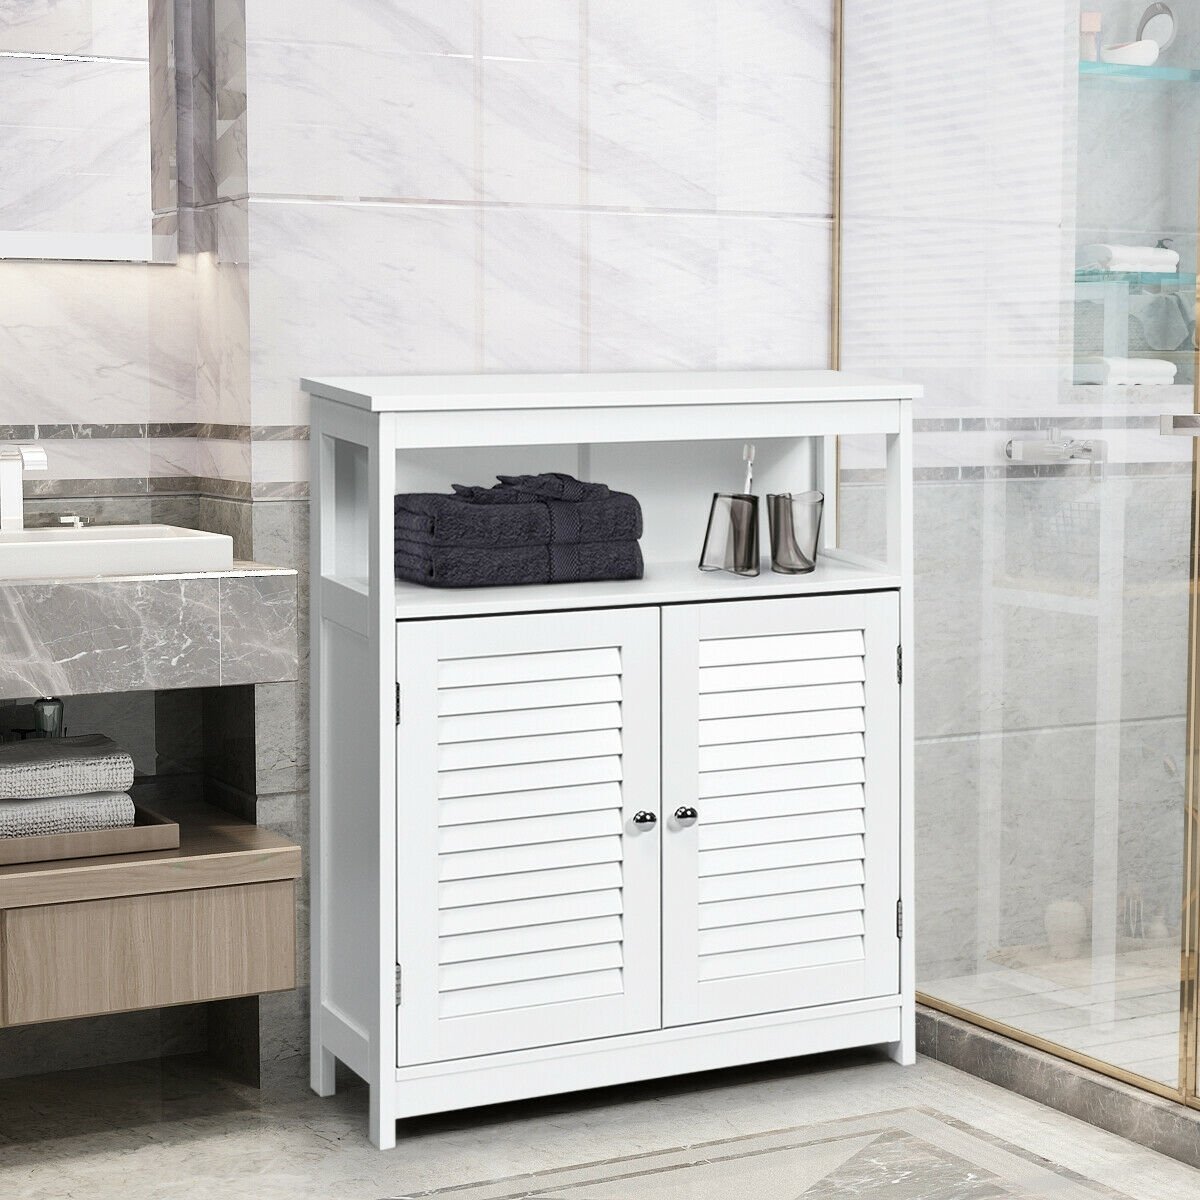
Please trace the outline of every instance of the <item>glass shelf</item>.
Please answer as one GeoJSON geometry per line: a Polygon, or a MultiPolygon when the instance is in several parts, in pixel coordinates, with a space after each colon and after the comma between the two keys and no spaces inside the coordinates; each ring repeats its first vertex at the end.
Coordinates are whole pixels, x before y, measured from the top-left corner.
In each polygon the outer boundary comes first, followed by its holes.
{"type": "Polygon", "coordinates": [[[1094,283],[1113,282],[1126,283],[1132,285],[1157,285],[1169,287],[1195,287],[1197,274],[1177,272],[1173,273],[1109,271],[1097,268],[1076,269],[1075,278],[1076,283],[1094,283]]]}
{"type": "Polygon", "coordinates": [[[1079,64],[1080,77],[1100,77],[1112,79],[1169,82],[1200,82],[1200,70],[1179,67],[1161,66],[1138,66],[1081,60],[1079,64]]]}

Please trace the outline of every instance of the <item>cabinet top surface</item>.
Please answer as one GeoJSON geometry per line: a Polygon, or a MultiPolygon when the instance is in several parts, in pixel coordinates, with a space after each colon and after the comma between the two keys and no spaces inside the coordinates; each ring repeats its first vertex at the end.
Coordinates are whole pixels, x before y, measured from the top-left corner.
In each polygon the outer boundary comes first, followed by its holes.
{"type": "Polygon", "coordinates": [[[303,378],[300,385],[309,394],[372,412],[451,412],[540,408],[584,408],[906,400],[922,396],[921,386],[838,371],[814,370],[769,370],[554,374],[485,374],[331,377],[303,378]]]}

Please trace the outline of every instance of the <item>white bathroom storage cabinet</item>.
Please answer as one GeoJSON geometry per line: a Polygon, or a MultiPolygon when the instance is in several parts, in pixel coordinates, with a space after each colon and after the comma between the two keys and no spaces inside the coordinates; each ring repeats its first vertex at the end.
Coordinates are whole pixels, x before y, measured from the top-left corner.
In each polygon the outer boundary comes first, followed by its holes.
{"type": "Polygon", "coordinates": [[[370,1083],[370,1138],[382,1148],[395,1145],[397,1119],[448,1109],[862,1045],[884,1045],[901,1064],[914,1060],[912,914],[911,401],[918,388],[831,372],[757,372],[305,379],[313,400],[312,1087],[330,1095],[338,1059],[370,1083]],[[536,470],[563,470],[637,494],[645,514],[643,580],[441,591],[394,581],[393,495],[536,470]],[[821,557],[810,575],[773,574],[766,556],[758,578],[698,571],[696,561],[712,492],[738,490],[742,442],[758,445],[756,492],[822,489],[828,494],[821,557]],[[837,547],[837,437],[878,441],[881,560],[837,547]]]}

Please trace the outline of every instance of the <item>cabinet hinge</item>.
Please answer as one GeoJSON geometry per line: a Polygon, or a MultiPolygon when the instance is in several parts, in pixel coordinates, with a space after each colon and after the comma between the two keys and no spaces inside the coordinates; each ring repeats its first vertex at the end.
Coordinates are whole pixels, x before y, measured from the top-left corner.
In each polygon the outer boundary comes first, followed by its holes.
{"type": "Polygon", "coordinates": [[[896,663],[897,683],[902,685],[903,679],[903,650],[902,645],[898,645],[896,653],[896,663]]]}
{"type": "Polygon", "coordinates": [[[401,688],[398,682],[395,688],[395,723],[398,727],[401,723],[401,688]]]}
{"type": "Polygon", "coordinates": [[[395,1002],[398,1007],[402,1001],[402,966],[397,963],[395,973],[395,1002]]]}
{"type": "Polygon", "coordinates": [[[904,925],[903,918],[903,901],[898,899],[896,907],[896,935],[898,939],[903,939],[903,929],[904,925]]]}

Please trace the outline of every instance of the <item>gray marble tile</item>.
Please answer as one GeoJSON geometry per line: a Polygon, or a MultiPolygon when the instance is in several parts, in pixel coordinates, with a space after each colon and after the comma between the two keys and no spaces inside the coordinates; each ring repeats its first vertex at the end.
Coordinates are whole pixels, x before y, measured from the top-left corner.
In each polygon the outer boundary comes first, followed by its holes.
{"type": "Polygon", "coordinates": [[[214,74],[213,102],[214,114],[213,180],[217,199],[237,200],[244,197],[248,191],[246,5],[244,0],[213,0],[214,48],[213,52],[214,74]]]}
{"type": "Polygon", "coordinates": [[[251,577],[226,576],[220,579],[220,684],[224,686],[294,678],[297,670],[296,615],[296,576],[286,575],[251,577]]]}
{"type": "Polygon", "coordinates": [[[295,576],[200,577],[9,583],[0,588],[0,663],[0,696],[19,697],[217,686],[222,684],[293,678],[297,669],[295,576]]]}
{"type": "Polygon", "coordinates": [[[936,1025],[936,1059],[1102,1129],[1115,1132],[1135,1143],[1200,1167],[1200,1118],[1185,1107],[1121,1083],[941,1013],[931,1015],[936,1025]]]}
{"type": "Polygon", "coordinates": [[[3,586],[0,590],[0,640],[0,692],[7,696],[66,695],[85,692],[147,690],[162,687],[214,686],[220,679],[219,598],[216,578],[155,581],[73,582],[3,586]]]}

